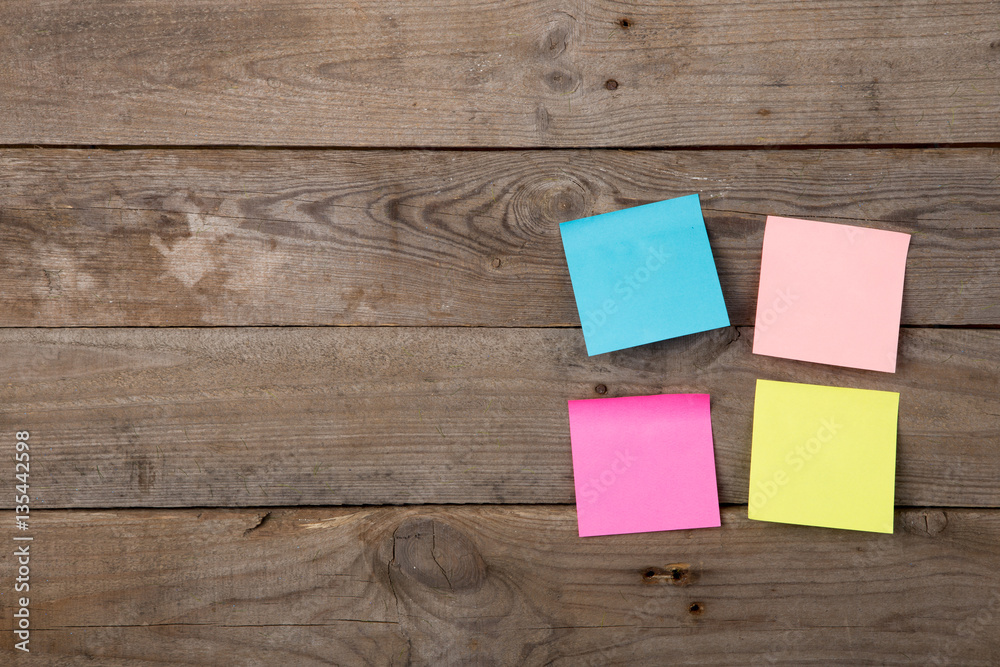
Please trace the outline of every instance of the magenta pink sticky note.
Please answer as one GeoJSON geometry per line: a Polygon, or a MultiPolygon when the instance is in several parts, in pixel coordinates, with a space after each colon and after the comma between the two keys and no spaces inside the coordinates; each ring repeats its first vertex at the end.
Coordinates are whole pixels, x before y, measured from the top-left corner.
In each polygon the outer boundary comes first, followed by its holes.
{"type": "Polygon", "coordinates": [[[755,354],[878,371],[895,372],[905,265],[910,234],[845,225],[768,216],[765,228],[753,348],[755,354]]]}
{"type": "Polygon", "coordinates": [[[579,531],[580,537],[721,526],[710,414],[710,397],[706,394],[671,394],[569,401],[569,417],[579,531]]]}

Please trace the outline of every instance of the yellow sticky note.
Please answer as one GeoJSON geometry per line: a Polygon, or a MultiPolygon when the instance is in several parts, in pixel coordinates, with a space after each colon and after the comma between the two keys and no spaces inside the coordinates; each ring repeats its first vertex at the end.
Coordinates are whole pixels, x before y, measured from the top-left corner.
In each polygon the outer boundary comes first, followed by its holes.
{"type": "Polygon", "coordinates": [[[896,437],[899,393],[758,380],[754,408],[748,514],[750,519],[795,524],[886,533],[893,533],[893,519],[896,437]]]}

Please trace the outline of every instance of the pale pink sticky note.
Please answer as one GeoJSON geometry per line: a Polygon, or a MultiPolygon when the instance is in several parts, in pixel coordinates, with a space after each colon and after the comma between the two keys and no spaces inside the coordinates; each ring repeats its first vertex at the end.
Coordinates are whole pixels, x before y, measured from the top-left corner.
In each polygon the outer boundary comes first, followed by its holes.
{"type": "Polygon", "coordinates": [[[607,535],[721,526],[710,415],[710,397],[706,394],[672,394],[568,401],[579,536],[607,535]]]}
{"type": "Polygon", "coordinates": [[[768,216],[765,228],[753,348],[753,353],[804,361],[895,373],[905,266],[910,234],[845,225],[768,216]]]}

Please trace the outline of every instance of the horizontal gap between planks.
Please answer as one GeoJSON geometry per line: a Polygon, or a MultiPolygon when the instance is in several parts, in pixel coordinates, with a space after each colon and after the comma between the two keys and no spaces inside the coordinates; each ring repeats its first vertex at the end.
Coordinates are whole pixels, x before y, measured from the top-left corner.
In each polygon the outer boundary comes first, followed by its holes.
{"type": "Polygon", "coordinates": [[[189,144],[147,145],[135,144],[0,144],[0,150],[30,149],[57,150],[75,149],[84,150],[181,150],[260,151],[364,151],[368,152],[417,151],[456,152],[505,152],[586,150],[591,151],[651,151],[690,152],[766,150],[789,151],[830,150],[915,150],[938,149],[1000,149],[1000,142],[944,142],[940,143],[895,143],[873,144],[854,143],[834,144],[752,144],[685,146],[517,146],[490,147],[472,146],[399,146],[381,147],[341,145],[299,145],[189,144]]]}
{"type": "MultiPolygon", "coordinates": [[[[386,328],[409,329],[451,329],[462,330],[469,329],[524,330],[537,329],[581,329],[580,325],[568,324],[496,326],[492,325],[453,325],[413,324],[402,325],[392,324],[273,324],[201,325],[52,325],[40,324],[28,326],[0,326],[0,331],[8,330],[105,329],[127,330],[132,329],[175,329],[198,330],[249,329],[321,329],[325,328],[360,329],[379,329],[386,328]]],[[[1000,329],[1000,324],[901,324],[900,329],[943,329],[966,330],[993,330],[1000,329]]],[[[738,328],[755,328],[753,324],[729,325],[738,328]]],[[[687,334],[693,336],[703,332],[687,334]]]]}
{"type": "MultiPolygon", "coordinates": [[[[31,514],[48,512],[141,511],[208,511],[224,509],[252,512],[262,512],[285,511],[299,509],[311,509],[350,510],[354,509],[422,507],[426,508],[489,507],[565,509],[577,507],[572,503],[546,503],[540,502],[528,503],[471,502],[435,503],[382,503],[341,505],[319,504],[276,505],[209,505],[151,506],[142,505],[126,506],[85,506],[75,505],[71,507],[32,507],[31,514]]],[[[917,510],[967,511],[991,511],[1000,510],[1000,506],[934,505],[894,505],[894,511],[917,510]]],[[[719,502],[720,509],[733,508],[747,508],[748,504],[719,502]]],[[[1,508],[1,512],[11,512],[12,508],[1,508]]],[[[766,523],[782,523],[780,522],[762,521],[766,523]]],[[[807,525],[805,524],[783,524],[787,525],[807,525]]]]}

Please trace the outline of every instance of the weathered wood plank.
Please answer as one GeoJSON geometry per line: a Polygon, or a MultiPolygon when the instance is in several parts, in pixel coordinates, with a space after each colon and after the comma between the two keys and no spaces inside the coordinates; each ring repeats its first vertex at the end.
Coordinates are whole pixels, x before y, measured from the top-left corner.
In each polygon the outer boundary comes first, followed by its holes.
{"type": "MultiPolygon", "coordinates": [[[[386,664],[595,665],[601,664],[826,665],[996,664],[1000,657],[1000,510],[934,509],[898,511],[892,536],[748,521],[744,507],[724,508],[722,528],[602,538],[577,538],[574,509],[565,506],[463,507],[206,510],[43,511],[35,514],[31,561],[32,656],[20,656],[59,665],[216,664],[224,662],[253,665],[386,664]]],[[[0,555],[4,590],[12,590],[13,555],[6,548],[0,555]]],[[[11,646],[10,613],[3,615],[2,643],[11,646]]]]}
{"type": "Polygon", "coordinates": [[[753,324],[764,216],[770,213],[875,226],[913,233],[901,316],[905,324],[1000,325],[1000,155],[994,149],[913,150],[627,152],[605,151],[458,152],[286,151],[138,151],[0,150],[0,326],[120,326],[298,324],[546,326],[579,324],[558,232],[561,221],[699,191],[733,324],[753,324]]]}
{"type": "MultiPolygon", "coordinates": [[[[674,392],[711,393],[721,501],[746,503],[754,384],[757,378],[901,391],[896,498],[899,505],[1000,506],[1000,410],[996,410],[1000,374],[1000,330],[904,329],[897,374],[851,370],[751,355],[752,329],[724,329],[588,359],[579,329],[318,328],[214,329],[0,329],[0,433],[32,432],[32,492],[45,507],[143,507],[436,503],[573,503],[566,399],[674,392]]],[[[11,508],[13,475],[0,477],[0,503],[11,508]]]]}
{"type": "Polygon", "coordinates": [[[637,146],[982,142],[1000,141],[1000,39],[996,28],[997,0],[920,0],[883,4],[829,0],[739,3],[725,1],[655,3],[534,1],[469,3],[453,0],[423,2],[264,0],[225,2],[141,0],[121,5],[90,0],[56,5],[18,0],[6,2],[0,22],[0,143],[370,146],[637,146]]]}

